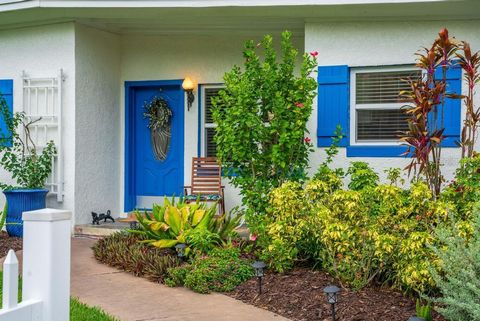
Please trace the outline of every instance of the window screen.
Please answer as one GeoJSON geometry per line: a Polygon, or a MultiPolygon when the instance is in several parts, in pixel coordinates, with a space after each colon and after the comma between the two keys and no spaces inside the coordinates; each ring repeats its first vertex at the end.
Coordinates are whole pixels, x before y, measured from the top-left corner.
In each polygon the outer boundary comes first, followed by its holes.
{"type": "Polygon", "coordinates": [[[204,117],[204,149],[206,157],[216,157],[216,145],[214,141],[215,129],[216,125],[213,121],[212,116],[212,98],[218,95],[219,91],[223,89],[222,87],[208,87],[204,89],[204,104],[205,108],[204,117]]]}
{"type": "Polygon", "coordinates": [[[379,71],[355,72],[354,113],[355,113],[356,137],[356,142],[366,142],[397,141],[399,133],[408,129],[407,117],[401,109],[404,104],[401,99],[399,93],[404,90],[408,90],[409,86],[406,80],[421,77],[421,70],[400,70],[396,71],[379,71]]]}

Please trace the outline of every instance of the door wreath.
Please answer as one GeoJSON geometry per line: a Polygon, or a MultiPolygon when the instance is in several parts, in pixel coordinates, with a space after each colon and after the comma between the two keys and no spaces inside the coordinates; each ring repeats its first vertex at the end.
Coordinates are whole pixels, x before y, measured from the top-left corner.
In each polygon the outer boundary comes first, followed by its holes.
{"type": "Polygon", "coordinates": [[[144,117],[149,120],[148,127],[150,130],[152,148],[156,159],[162,161],[166,159],[169,150],[171,137],[171,120],[173,113],[165,99],[161,97],[156,96],[149,102],[145,102],[144,109],[145,107],[144,117]]]}

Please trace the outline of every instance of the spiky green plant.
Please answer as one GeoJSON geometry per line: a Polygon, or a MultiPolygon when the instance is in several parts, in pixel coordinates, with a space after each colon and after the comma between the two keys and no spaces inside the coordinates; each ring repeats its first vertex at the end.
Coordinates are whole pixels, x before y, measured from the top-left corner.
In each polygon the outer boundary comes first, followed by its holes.
{"type": "Polygon", "coordinates": [[[140,227],[134,230],[130,230],[131,233],[143,235],[144,239],[142,242],[147,243],[159,248],[171,248],[180,243],[187,244],[187,255],[190,250],[192,237],[188,236],[199,234],[209,235],[212,245],[219,245],[223,243],[236,233],[234,230],[239,224],[241,217],[241,212],[234,215],[215,217],[216,205],[209,207],[204,203],[188,203],[183,199],[176,203],[173,197],[171,201],[166,197],[162,205],[154,204],[151,212],[144,211],[143,213],[137,211],[135,214],[139,223],[140,227]]]}
{"type": "Polygon", "coordinates": [[[419,299],[417,299],[416,302],[416,313],[417,317],[423,318],[426,321],[432,321],[432,305],[429,303],[428,303],[424,305],[421,303],[419,299]]]}

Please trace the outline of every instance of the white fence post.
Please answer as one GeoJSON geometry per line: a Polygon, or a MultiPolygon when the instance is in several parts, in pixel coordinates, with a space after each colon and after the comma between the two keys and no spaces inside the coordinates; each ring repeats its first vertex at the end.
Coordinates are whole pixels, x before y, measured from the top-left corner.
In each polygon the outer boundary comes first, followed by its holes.
{"type": "Polygon", "coordinates": [[[70,300],[70,266],[71,232],[71,211],[51,209],[46,208],[41,210],[24,212],[22,217],[24,222],[23,257],[23,301],[34,301],[38,300],[42,302],[42,321],[64,321],[69,320],[70,300]]]}
{"type": "Polygon", "coordinates": [[[8,254],[4,262],[3,267],[3,288],[2,309],[11,309],[15,308],[18,304],[18,260],[13,250],[9,250],[8,254]]]}

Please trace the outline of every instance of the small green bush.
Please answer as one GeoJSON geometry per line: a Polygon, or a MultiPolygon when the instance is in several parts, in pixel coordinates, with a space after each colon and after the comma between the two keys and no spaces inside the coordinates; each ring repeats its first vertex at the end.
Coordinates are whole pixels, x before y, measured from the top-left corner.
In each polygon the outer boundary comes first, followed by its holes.
{"type": "Polygon", "coordinates": [[[168,269],[168,277],[164,283],[170,286],[184,286],[198,293],[223,292],[230,291],[243,282],[249,279],[253,276],[254,272],[248,261],[241,258],[241,254],[239,248],[229,247],[224,248],[216,248],[211,251],[208,256],[204,256],[198,255],[192,259],[191,263],[178,267],[168,269]]]}
{"type": "Polygon", "coordinates": [[[167,249],[161,249],[140,242],[145,240],[145,236],[123,232],[117,232],[98,241],[93,247],[94,256],[99,261],[103,263],[131,273],[137,276],[142,276],[156,282],[161,282],[166,274],[168,268],[177,266],[181,263],[173,250],[167,249]]]}
{"type": "Polygon", "coordinates": [[[463,321],[480,321],[480,212],[477,206],[474,222],[473,231],[470,238],[460,236],[461,232],[456,227],[448,229],[444,228],[438,229],[437,234],[441,244],[433,249],[439,259],[439,269],[432,269],[432,275],[434,280],[442,295],[440,298],[434,300],[438,305],[437,311],[450,320],[463,321]]]}

